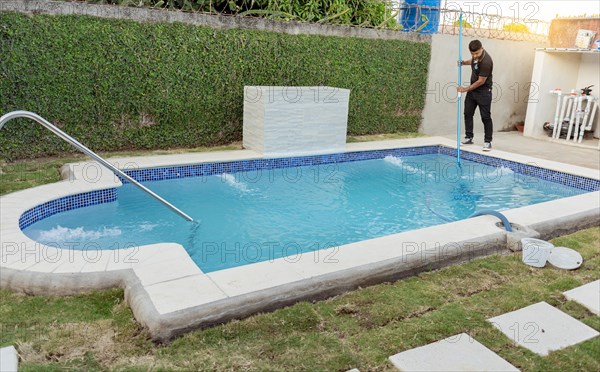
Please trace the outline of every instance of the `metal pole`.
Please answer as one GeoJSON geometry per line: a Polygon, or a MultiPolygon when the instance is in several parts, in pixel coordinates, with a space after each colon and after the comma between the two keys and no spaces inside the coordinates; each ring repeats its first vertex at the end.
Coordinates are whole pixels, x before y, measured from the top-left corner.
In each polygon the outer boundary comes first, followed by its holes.
{"type": "MultiPolygon", "coordinates": [[[[458,91],[457,126],[457,163],[460,168],[461,166],[460,152],[461,128],[461,113],[462,97],[462,93],[458,91]]],[[[459,21],[459,59],[460,63],[458,66],[458,87],[461,87],[462,83],[462,22],[462,11],[460,12],[459,21]]]]}
{"type": "Polygon", "coordinates": [[[193,221],[193,219],[189,216],[155,193],[144,186],[130,176],[120,170],[76,140],[37,114],[27,111],[13,111],[0,117],[0,131],[5,123],[16,118],[28,118],[37,122],[76,148],[106,167],[114,173],[125,179],[142,190],[155,199],[188,221],[193,221]]]}

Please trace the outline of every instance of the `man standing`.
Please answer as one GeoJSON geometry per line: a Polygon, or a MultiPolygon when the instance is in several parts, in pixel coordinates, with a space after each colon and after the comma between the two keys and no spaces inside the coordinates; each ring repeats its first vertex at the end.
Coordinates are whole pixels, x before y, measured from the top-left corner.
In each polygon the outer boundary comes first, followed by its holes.
{"type": "Polygon", "coordinates": [[[472,60],[458,61],[462,65],[470,65],[472,69],[471,79],[470,80],[471,84],[467,87],[458,86],[457,91],[462,93],[467,92],[464,111],[465,127],[465,140],[461,143],[466,144],[473,144],[473,119],[476,108],[479,107],[481,118],[484,125],[484,142],[483,151],[490,151],[492,148],[491,141],[492,143],[493,125],[491,115],[492,87],[493,82],[492,80],[493,62],[491,56],[483,48],[480,40],[474,40],[469,43],[469,49],[472,56],[472,60]]]}

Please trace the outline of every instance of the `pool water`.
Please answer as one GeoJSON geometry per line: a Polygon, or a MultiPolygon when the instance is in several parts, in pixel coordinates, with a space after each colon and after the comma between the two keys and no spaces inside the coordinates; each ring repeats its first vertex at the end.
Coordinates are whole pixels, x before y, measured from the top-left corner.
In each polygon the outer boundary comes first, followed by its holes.
{"type": "Polygon", "coordinates": [[[23,230],[29,237],[43,243],[73,249],[115,249],[165,242],[175,242],[184,246],[192,258],[204,273],[282,257],[297,259],[300,254],[359,241],[463,219],[480,210],[491,209],[500,211],[581,194],[586,191],[515,173],[507,168],[496,168],[464,160],[460,169],[454,157],[438,154],[399,157],[390,156],[380,159],[266,170],[148,182],[144,184],[195,219],[198,223],[186,222],[130,184],[119,187],[117,201],[63,212],[37,222],[23,230]]]}

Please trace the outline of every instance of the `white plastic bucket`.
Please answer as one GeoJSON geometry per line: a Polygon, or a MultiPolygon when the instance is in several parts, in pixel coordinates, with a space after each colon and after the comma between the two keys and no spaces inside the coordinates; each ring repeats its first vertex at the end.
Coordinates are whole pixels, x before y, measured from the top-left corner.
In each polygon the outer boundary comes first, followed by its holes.
{"type": "Polygon", "coordinates": [[[522,261],[526,264],[535,267],[544,267],[549,257],[551,251],[554,247],[552,244],[543,240],[531,238],[521,238],[522,250],[522,261]]]}

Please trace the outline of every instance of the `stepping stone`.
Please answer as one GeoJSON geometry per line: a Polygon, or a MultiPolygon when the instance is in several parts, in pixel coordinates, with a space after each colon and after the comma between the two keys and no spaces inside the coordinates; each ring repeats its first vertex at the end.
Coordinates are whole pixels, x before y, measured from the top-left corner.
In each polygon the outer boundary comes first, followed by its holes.
{"type": "Polygon", "coordinates": [[[595,281],[562,293],[568,299],[577,302],[589,309],[593,313],[600,316],[600,280],[595,280],[595,281]]]}
{"type": "Polygon", "coordinates": [[[518,310],[488,319],[494,326],[517,344],[526,348],[539,355],[546,356],[549,352],[571,346],[595,337],[599,335],[597,331],[565,313],[544,302],[541,302],[518,310]]]}
{"type": "Polygon", "coordinates": [[[463,333],[423,346],[402,352],[392,356],[389,359],[398,370],[405,371],[519,371],[519,370],[483,345],[464,333],[463,333]]]}
{"type": "Polygon", "coordinates": [[[18,359],[16,349],[12,346],[7,346],[9,347],[4,347],[0,349],[0,371],[5,372],[16,372],[18,369],[18,359]]]}

